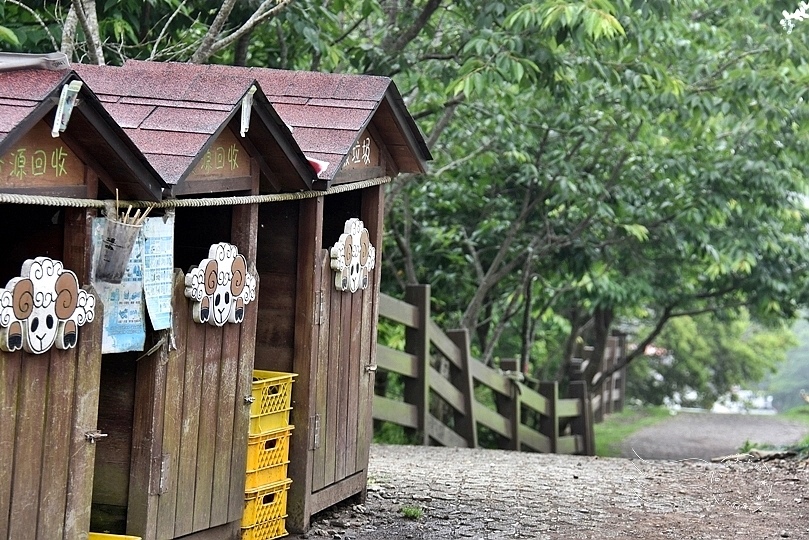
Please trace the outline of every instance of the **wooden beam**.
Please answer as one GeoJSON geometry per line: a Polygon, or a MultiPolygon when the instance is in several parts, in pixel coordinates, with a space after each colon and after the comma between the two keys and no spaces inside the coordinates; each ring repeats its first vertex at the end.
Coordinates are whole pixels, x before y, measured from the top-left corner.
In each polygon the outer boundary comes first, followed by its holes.
{"type": "Polygon", "coordinates": [[[419,379],[405,381],[405,400],[418,408],[419,416],[418,434],[421,439],[423,445],[429,445],[429,436],[427,432],[426,420],[429,409],[429,378],[430,346],[429,323],[431,310],[430,301],[430,285],[409,285],[406,291],[406,301],[416,307],[418,314],[417,328],[407,328],[405,332],[405,348],[407,352],[416,356],[418,360],[419,370],[419,379]]]}

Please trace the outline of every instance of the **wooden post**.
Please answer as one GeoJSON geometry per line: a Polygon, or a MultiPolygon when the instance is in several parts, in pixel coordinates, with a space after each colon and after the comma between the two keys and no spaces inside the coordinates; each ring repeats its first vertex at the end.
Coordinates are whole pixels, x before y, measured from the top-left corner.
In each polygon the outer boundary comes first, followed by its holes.
{"type": "Polygon", "coordinates": [[[568,392],[570,397],[579,399],[581,404],[581,414],[570,421],[571,429],[572,434],[581,436],[583,444],[581,451],[584,455],[595,455],[594,438],[592,415],[590,402],[585,381],[571,381],[568,392]]]}
{"type": "MultiPolygon", "coordinates": [[[[615,407],[615,411],[619,412],[623,411],[626,398],[626,384],[627,370],[626,366],[617,373],[619,378],[618,381],[618,387],[619,397],[615,407]]],[[[618,334],[617,361],[619,362],[623,362],[626,356],[626,334],[618,334]]]]}
{"type": "Polygon", "coordinates": [[[315,286],[320,283],[320,254],[323,230],[323,197],[301,200],[298,222],[298,276],[295,318],[295,343],[293,369],[299,376],[292,386],[292,400],[294,404],[290,422],[296,426],[292,433],[290,451],[289,477],[293,480],[288,496],[288,510],[287,528],[295,532],[308,530],[312,510],[312,497],[314,449],[311,443],[315,427],[314,417],[317,411],[316,396],[318,330],[313,315],[320,312],[317,302],[315,286]]]}
{"type": "Polygon", "coordinates": [[[471,358],[470,341],[469,335],[466,329],[446,331],[447,335],[460,350],[461,370],[453,370],[452,384],[464,394],[464,406],[467,414],[456,416],[455,431],[466,440],[470,448],[478,448],[477,427],[474,411],[474,386],[470,363],[471,358]]]}
{"type": "Polygon", "coordinates": [[[557,412],[558,392],[558,382],[542,382],[539,386],[539,393],[546,398],[548,406],[547,415],[540,415],[539,431],[549,439],[549,449],[550,453],[556,453],[559,436],[559,424],[557,412]]]}
{"type": "Polygon", "coordinates": [[[421,440],[421,444],[426,446],[430,444],[427,419],[429,414],[429,368],[430,350],[429,323],[431,314],[430,307],[431,290],[429,285],[411,285],[406,288],[405,300],[410,304],[415,306],[418,311],[417,320],[418,328],[406,328],[405,351],[417,357],[419,371],[417,380],[405,380],[405,401],[416,406],[418,411],[418,436],[421,440]]]}

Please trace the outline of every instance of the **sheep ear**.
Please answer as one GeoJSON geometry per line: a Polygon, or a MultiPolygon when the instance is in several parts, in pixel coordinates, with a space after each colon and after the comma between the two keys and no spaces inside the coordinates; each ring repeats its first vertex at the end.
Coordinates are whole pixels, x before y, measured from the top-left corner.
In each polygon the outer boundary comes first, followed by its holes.
{"type": "Polygon", "coordinates": [[[76,276],[70,271],[64,271],[57,280],[55,286],[56,297],[55,312],[56,316],[62,320],[69,319],[73,314],[77,306],[78,300],[78,282],[76,276]]]}
{"type": "Polygon", "coordinates": [[[15,317],[20,321],[27,319],[33,311],[34,303],[33,292],[34,294],[34,288],[32,280],[28,278],[17,278],[9,283],[13,296],[12,304],[15,317]]]}
{"type": "Polygon", "coordinates": [[[206,265],[204,273],[204,285],[206,294],[210,295],[214,293],[216,289],[218,281],[218,265],[216,260],[210,259],[206,265]]]}
{"type": "Polygon", "coordinates": [[[235,297],[239,296],[242,292],[245,286],[246,274],[246,260],[243,255],[238,255],[234,260],[232,264],[231,294],[235,297]]]}

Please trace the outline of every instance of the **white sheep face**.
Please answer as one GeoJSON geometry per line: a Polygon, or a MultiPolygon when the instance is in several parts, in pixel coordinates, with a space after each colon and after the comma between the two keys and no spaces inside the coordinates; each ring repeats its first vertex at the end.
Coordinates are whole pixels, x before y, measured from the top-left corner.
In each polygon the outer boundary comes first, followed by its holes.
{"type": "Polygon", "coordinates": [[[79,287],[77,277],[72,271],[64,269],[62,262],[45,257],[25,260],[20,276],[9,281],[6,287],[0,290],[0,349],[11,353],[21,348],[30,353],[40,354],[46,352],[55,344],[58,349],[74,348],[78,339],[78,327],[94,319],[95,297],[79,287]]]}
{"type": "Polygon", "coordinates": [[[244,321],[245,305],[254,300],[256,292],[256,281],[254,276],[247,271],[246,257],[238,253],[238,247],[228,243],[220,243],[211,246],[209,250],[209,258],[202,260],[199,266],[192,268],[186,276],[185,296],[195,301],[192,312],[193,319],[199,323],[207,322],[215,326],[223,326],[226,322],[237,323],[244,321]]]}
{"type": "Polygon", "coordinates": [[[331,259],[331,267],[335,272],[335,286],[337,290],[354,292],[368,287],[370,270],[375,267],[375,248],[371,245],[369,233],[362,221],[356,218],[351,218],[345,223],[344,232],[330,251],[331,259]]]}

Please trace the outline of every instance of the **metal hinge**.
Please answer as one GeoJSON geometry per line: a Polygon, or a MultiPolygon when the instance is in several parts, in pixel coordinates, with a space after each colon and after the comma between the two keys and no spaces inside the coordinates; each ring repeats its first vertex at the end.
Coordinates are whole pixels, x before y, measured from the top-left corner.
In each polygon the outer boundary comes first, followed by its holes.
{"type": "Polygon", "coordinates": [[[321,418],[319,414],[317,414],[310,418],[309,428],[310,432],[310,450],[315,450],[319,449],[320,445],[320,440],[321,418]]]}
{"type": "Polygon", "coordinates": [[[109,435],[98,430],[93,431],[89,431],[84,433],[85,440],[93,444],[99,439],[104,438],[109,435]]]}
{"type": "Polygon", "coordinates": [[[313,321],[315,325],[322,325],[324,321],[325,299],[325,292],[321,290],[316,293],[314,313],[313,321]]]}
{"type": "Polygon", "coordinates": [[[168,491],[170,464],[171,458],[170,454],[162,454],[159,482],[159,494],[163,494],[168,491]]]}
{"type": "Polygon", "coordinates": [[[154,495],[161,495],[167,492],[169,487],[170,462],[171,458],[170,454],[162,454],[151,459],[152,466],[152,470],[149,490],[149,494],[154,495]]]}

